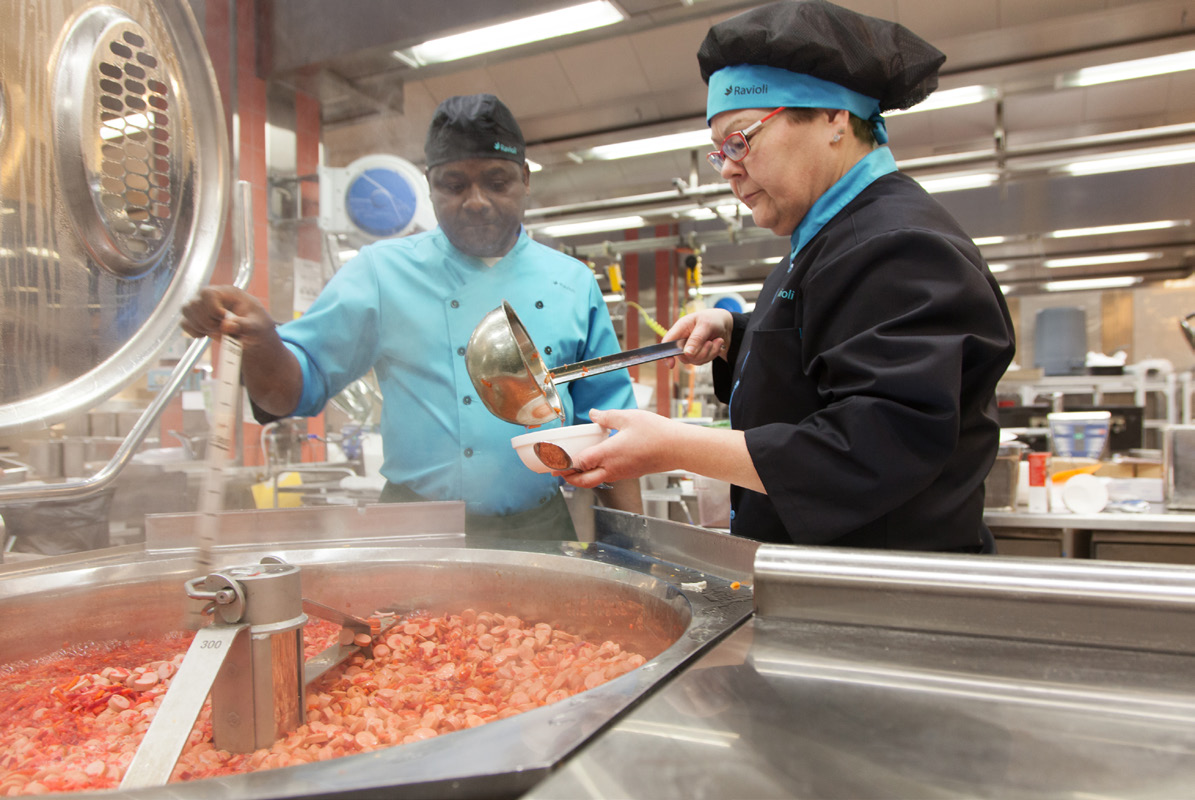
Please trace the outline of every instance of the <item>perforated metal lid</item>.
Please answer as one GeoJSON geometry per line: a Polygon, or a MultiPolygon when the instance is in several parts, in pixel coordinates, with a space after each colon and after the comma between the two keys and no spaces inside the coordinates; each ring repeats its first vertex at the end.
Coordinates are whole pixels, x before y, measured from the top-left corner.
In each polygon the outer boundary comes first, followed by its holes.
{"type": "Polygon", "coordinates": [[[208,279],[214,266],[228,206],[229,170],[227,135],[214,77],[197,25],[185,1],[148,2],[125,1],[115,5],[49,4],[17,25],[0,26],[0,155],[6,167],[0,182],[0,289],[5,296],[0,326],[0,431],[41,428],[87,409],[120,390],[152,363],[177,332],[181,306],[208,279]],[[29,70],[29,64],[49,64],[49,70],[29,70]]]}

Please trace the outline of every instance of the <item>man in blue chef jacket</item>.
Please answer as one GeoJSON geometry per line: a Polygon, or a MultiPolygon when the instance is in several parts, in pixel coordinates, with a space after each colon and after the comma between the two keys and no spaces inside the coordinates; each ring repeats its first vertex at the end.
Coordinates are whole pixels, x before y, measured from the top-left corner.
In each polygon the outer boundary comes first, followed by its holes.
{"type": "MultiPolygon", "coordinates": [[[[448,98],[435,111],[425,144],[430,195],[439,226],[431,231],[368,245],[339,271],[303,317],[277,327],[260,300],[230,285],[204,288],[183,310],[183,329],[192,336],[237,335],[244,349],[242,376],[259,422],[316,414],[347,385],[373,369],[384,398],[381,416],[386,484],[382,501],[465,500],[467,534],[520,539],[573,539],[577,538],[556,477],[534,473],[522,465],[509,440],[526,430],[493,416],[476,395],[463,360],[468,340],[477,323],[505,299],[514,307],[549,368],[616,352],[619,345],[597,283],[585,264],[530,239],[521,225],[531,183],[523,135],[511,112],[493,95],[481,94],[448,98]]],[[[631,382],[625,371],[614,371],[567,384],[561,395],[566,425],[589,422],[588,410],[635,408],[631,382]]],[[[626,480],[598,492],[603,504],[634,512],[642,511],[638,480],[626,480]]]]}

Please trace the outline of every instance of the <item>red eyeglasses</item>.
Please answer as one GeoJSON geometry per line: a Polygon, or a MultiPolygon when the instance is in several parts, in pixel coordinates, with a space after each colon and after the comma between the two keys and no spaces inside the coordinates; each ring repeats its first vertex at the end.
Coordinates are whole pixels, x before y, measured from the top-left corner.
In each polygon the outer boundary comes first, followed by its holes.
{"type": "Polygon", "coordinates": [[[711,152],[707,155],[707,160],[715,170],[720,172],[727,160],[736,163],[740,162],[750,153],[749,137],[759,130],[765,122],[786,108],[780,107],[769,113],[761,119],[742,130],[731,133],[724,140],[719,150],[711,152]]]}

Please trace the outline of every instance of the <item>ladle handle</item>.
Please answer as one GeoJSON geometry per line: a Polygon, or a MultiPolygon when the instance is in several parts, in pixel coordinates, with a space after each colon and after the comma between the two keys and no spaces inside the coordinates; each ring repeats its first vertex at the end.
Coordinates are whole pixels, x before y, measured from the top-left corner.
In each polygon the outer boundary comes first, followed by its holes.
{"type": "Polygon", "coordinates": [[[551,380],[555,384],[567,383],[580,378],[612,371],[681,354],[684,348],[685,341],[671,341],[617,353],[559,367],[550,371],[551,380]]]}

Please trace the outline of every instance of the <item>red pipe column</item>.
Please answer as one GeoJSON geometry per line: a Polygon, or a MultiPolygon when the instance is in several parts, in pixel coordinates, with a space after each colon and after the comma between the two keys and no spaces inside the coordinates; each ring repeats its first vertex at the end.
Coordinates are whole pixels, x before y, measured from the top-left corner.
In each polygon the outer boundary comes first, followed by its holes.
{"type": "MultiPolygon", "coordinates": [[[[676,256],[674,250],[656,250],[655,258],[656,319],[665,329],[670,328],[674,320],[674,311],[677,307],[672,289],[676,256]]],[[[656,399],[657,413],[667,417],[672,417],[672,374],[664,360],[656,361],[656,399]]],[[[666,237],[676,235],[675,225],[660,225],[655,227],[655,237],[666,237]]]]}
{"type": "MultiPolygon", "coordinates": [[[[639,262],[639,257],[637,253],[627,253],[624,258],[622,266],[623,289],[627,300],[636,304],[640,303],[639,262]]],[[[640,327],[642,323],[639,313],[628,305],[625,312],[625,321],[624,325],[625,333],[624,349],[628,350],[638,348],[640,341],[640,327]]],[[[634,365],[627,370],[633,381],[639,382],[640,372],[640,365],[634,365]]],[[[638,230],[629,230],[624,232],[624,237],[627,241],[638,239],[638,230]]]]}

